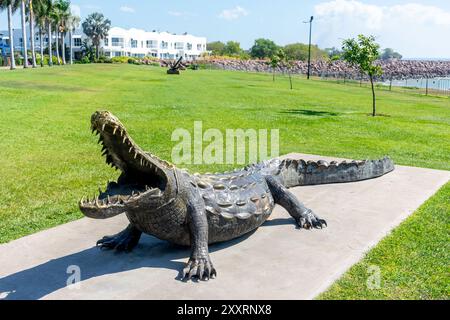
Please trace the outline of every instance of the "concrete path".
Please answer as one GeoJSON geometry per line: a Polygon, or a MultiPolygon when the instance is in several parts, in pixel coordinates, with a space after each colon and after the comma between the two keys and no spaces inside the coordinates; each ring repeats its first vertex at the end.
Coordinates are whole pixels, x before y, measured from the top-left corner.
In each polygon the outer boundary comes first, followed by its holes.
{"type": "MultiPolygon", "coordinates": [[[[95,248],[96,240],[107,234],[115,234],[128,224],[123,216],[103,221],[83,219],[23,238],[0,246],[0,299],[311,299],[323,291],[338,278],[352,265],[362,258],[365,252],[416,209],[450,179],[450,172],[409,167],[397,166],[394,172],[381,178],[355,183],[302,187],[291,189],[303,202],[328,222],[328,229],[309,231],[296,229],[290,216],[280,207],[275,208],[272,219],[252,234],[237,240],[211,247],[211,257],[218,271],[218,277],[208,282],[193,283],[176,280],[189,254],[189,250],[172,246],[150,236],[145,236],[132,254],[119,254],[95,248]],[[79,268],[81,272],[81,281],[79,288],[66,286],[68,278],[79,268]]],[[[296,154],[305,159],[328,159],[324,157],[296,154]]]]}

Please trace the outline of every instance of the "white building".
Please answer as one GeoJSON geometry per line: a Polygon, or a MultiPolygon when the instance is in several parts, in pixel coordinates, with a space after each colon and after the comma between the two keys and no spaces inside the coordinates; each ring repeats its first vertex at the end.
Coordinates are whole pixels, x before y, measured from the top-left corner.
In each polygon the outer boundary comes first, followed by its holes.
{"type": "Polygon", "coordinates": [[[181,56],[187,60],[193,60],[201,56],[206,50],[206,43],[207,41],[205,37],[198,37],[184,33],[180,35],[164,32],[147,32],[143,30],[133,28],[128,30],[116,27],[110,29],[108,37],[103,41],[102,46],[105,55],[109,57],[125,56],[136,57],[140,57],[151,56],[162,59],[175,59],[181,56]]]}
{"type": "MultiPolygon", "coordinates": [[[[8,30],[0,30],[0,51],[1,55],[5,56],[10,54],[10,39],[8,30]]],[[[21,55],[23,48],[23,42],[22,29],[13,29],[14,41],[14,50],[17,54],[21,55]]],[[[85,37],[81,30],[77,30],[72,36],[73,48],[75,55],[81,50],[82,38],[86,38],[85,37]]],[[[35,47],[36,53],[40,53],[40,45],[39,30],[40,29],[36,28],[35,35],[35,47]]],[[[43,34],[43,48],[46,49],[48,48],[48,40],[47,29],[43,34]]],[[[29,28],[26,29],[27,43],[28,50],[31,50],[31,39],[29,29],[29,28]]],[[[65,39],[66,50],[69,50],[69,37],[67,33],[65,39]]],[[[55,47],[56,37],[53,32],[52,39],[53,47],[53,51],[55,51],[55,47]]]]}
{"type": "MultiPolygon", "coordinates": [[[[152,56],[162,59],[176,59],[182,56],[186,60],[194,60],[202,55],[206,50],[206,38],[193,36],[185,33],[180,35],[163,32],[147,32],[143,30],[133,28],[128,30],[116,27],[110,29],[108,37],[101,44],[101,49],[106,56],[111,57],[123,56],[138,57],[152,56]]],[[[76,30],[73,35],[73,47],[75,60],[80,57],[82,42],[86,37],[81,30],[76,30]]],[[[2,55],[9,55],[10,50],[9,46],[9,33],[6,31],[0,31],[0,51],[2,55]]],[[[14,49],[16,53],[20,54],[22,50],[22,46],[23,42],[21,29],[14,29],[14,49]]],[[[36,30],[35,41],[35,46],[38,53],[40,49],[39,30],[36,30]]],[[[44,33],[44,48],[48,48],[48,38],[46,33],[44,33]]],[[[27,39],[28,50],[30,50],[30,35],[27,27],[27,39]]],[[[69,37],[65,36],[66,51],[69,47],[69,37]]],[[[53,45],[55,42],[55,37],[53,34],[52,39],[53,45]]]]}

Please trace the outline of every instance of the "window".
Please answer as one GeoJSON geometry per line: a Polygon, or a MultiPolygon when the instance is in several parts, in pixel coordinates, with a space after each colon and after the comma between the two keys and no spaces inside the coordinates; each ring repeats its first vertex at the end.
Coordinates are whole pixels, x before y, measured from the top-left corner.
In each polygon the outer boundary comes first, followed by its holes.
{"type": "Polygon", "coordinates": [[[202,44],[197,44],[197,50],[200,51],[202,50],[202,44]]]}
{"type": "Polygon", "coordinates": [[[193,43],[187,43],[187,50],[192,50],[192,46],[193,48],[192,44],[193,43]]]}
{"type": "Polygon", "coordinates": [[[131,48],[137,48],[138,46],[138,41],[136,40],[131,39],[131,48]]]}
{"type": "Polygon", "coordinates": [[[114,52],[114,56],[116,57],[120,57],[121,56],[121,52],[114,52]]]}
{"type": "Polygon", "coordinates": [[[76,47],[81,47],[82,43],[82,42],[81,38],[74,38],[73,41],[74,41],[73,45],[76,47]]]}
{"type": "Polygon", "coordinates": [[[184,49],[184,43],[182,42],[175,42],[175,49],[184,49]]]}
{"type": "Polygon", "coordinates": [[[167,49],[168,47],[168,42],[164,41],[162,41],[161,44],[161,49],[167,49]]]}
{"type": "Polygon", "coordinates": [[[104,40],[104,45],[107,46],[109,45],[109,40],[110,39],[106,38],[104,40]]]}
{"type": "Polygon", "coordinates": [[[146,43],[147,48],[157,48],[157,41],[155,40],[147,40],[146,43]]]}
{"type": "Polygon", "coordinates": [[[112,46],[115,47],[123,47],[124,43],[124,39],[122,38],[117,38],[113,37],[112,40],[112,46]]]}

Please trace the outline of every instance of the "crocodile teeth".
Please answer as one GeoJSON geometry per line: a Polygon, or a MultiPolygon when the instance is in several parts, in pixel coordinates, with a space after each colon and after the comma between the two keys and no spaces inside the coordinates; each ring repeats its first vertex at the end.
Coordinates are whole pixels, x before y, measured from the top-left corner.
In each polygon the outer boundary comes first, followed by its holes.
{"type": "Polygon", "coordinates": [[[148,191],[148,194],[154,194],[159,192],[160,190],[156,188],[154,189],[150,189],[152,190],[148,191]]]}
{"type": "Polygon", "coordinates": [[[127,138],[128,137],[124,136],[123,141],[124,144],[125,142],[127,138]]]}
{"type": "Polygon", "coordinates": [[[105,129],[106,124],[103,124],[102,127],[102,131],[106,130],[105,129]]]}
{"type": "Polygon", "coordinates": [[[132,147],[129,148],[129,152],[130,154],[133,148],[134,147],[132,147]]]}
{"type": "Polygon", "coordinates": [[[114,127],[113,134],[114,136],[118,128],[116,127],[114,127]]]}

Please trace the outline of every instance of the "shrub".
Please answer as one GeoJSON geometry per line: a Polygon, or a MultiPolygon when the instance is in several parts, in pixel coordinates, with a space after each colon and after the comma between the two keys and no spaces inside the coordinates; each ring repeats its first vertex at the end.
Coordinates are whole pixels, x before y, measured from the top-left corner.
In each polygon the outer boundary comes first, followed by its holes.
{"type": "Polygon", "coordinates": [[[91,63],[90,59],[86,56],[84,56],[80,61],[81,64],[87,64],[91,63]]]}
{"type": "Polygon", "coordinates": [[[113,63],[128,63],[128,59],[130,58],[123,56],[119,56],[121,57],[114,57],[111,59],[113,63]]]}
{"type": "Polygon", "coordinates": [[[0,56],[0,66],[3,66],[4,61],[2,56],[0,56]]]}
{"type": "Polygon", "coordinates": [[[104,56],[100,56],[99,59],[96,59],[95,58],[94,63],[112,63],[112,62],[111,58],[104,56]]]}
{"type": "Polygon", "coordinates": [[[139,64],[138,60],[136,58],[130,57],[129,57],[127,61],[129,64],[139,64]]]}

